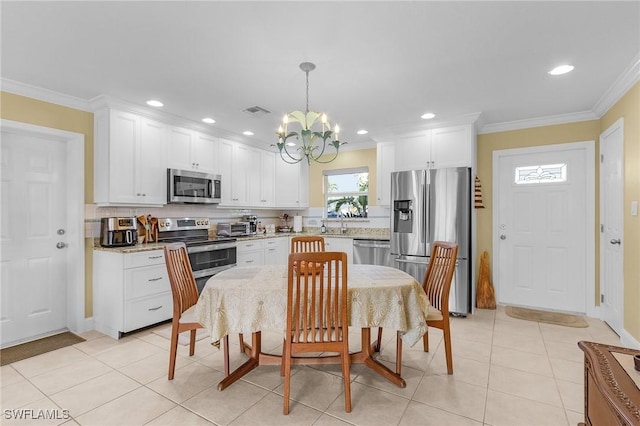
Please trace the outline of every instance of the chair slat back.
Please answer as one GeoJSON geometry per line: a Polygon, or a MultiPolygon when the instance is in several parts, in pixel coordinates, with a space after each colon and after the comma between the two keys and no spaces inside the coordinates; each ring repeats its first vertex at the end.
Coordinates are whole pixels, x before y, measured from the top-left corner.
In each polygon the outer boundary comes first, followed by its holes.
{"type": "Polygon", "coordinates": [[[455,267],[458,249],[458,245],[454,243],[439,241],[433,243],[430,260],[423,283],[423,288],[427,295],[432,306],[441,311],[443,315],[448,314],[448,306],[450,289],[455,267]]]}
{"type": "Polygon", "coordinates": [[[348,339],[347,292],[347,257],[345,252],[313,252],[311,253],[294,253],[289,255],[288,270],[287,325],[287,336],[291,338],[292,344],[303,344],[320,346],[332,342],[342,342],[348,339]]]}
{"type": "Polygon", "coordinates": [[[197,286],[193,274],[185,244],[183,243],[172,243],[164,247],[165,260],[173,297],[173,312],[174,318],[180,318],[183,312],[187,310],[197,302],[198,298],[197,286]]]}
{"type": "Polygon", "coordinates": [[[325,252],[325,245],[324,238],[320,236],[301,236],[299,237],[293,237],[291,240],[291,253],[310,252],[325,252]]]}

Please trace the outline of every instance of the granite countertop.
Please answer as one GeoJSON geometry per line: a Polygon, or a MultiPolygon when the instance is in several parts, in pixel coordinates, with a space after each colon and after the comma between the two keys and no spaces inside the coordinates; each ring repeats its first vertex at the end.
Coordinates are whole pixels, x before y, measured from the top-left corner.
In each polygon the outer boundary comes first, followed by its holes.
{"type": "MultiPolygon", "coordinates": [[[[239,242],[244,241],[299,236],[315,236],[319,235],[329,238],[345,238],[356,239],[379,240],[389,240],[389,230],[385,228],[350,228],[346,234],[332,232],[328,232],[323,234],[318,230],[312,229],[297,233],[293,232],[283,233],[284,232],[269,233],[240,237],[236,237],[239,242]]],[[[162,243],[136,244],[136,246],[116,247],[101,247],[97,237],[94,241],[94,250],[121,253],[132,253],[156,250],[162,250],[166,244],[162,243]]]]}

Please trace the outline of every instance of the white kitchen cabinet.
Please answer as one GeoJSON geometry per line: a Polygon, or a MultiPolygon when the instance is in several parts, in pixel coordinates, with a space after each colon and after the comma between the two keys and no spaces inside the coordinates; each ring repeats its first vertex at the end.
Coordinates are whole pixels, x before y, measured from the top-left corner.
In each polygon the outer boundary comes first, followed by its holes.
{"type": "Polygon", "coordinates": [[[237,266],[249,266],[264,265],[264,253],[262,240],[257,240],[239,241],[237,244],[237,256],[236,258],[237,266]]]}
{"type": "Polygon", "coordinates": [[[462,125],[428,130],[408,135],[400,136],[395,147],[395,171],[431,168],[462,167],[472,167],[476,148],[475,136],[472,124],[462,125]]]}
{"type": "Polygon", "coordinates": [[[288,256],[290,248],[290,239],[285,237],[281,237],[279,238],[271,238],[263,240],[264,258],[264,263],[268,265],[270,264],[275,265],[288,265],[288,256]]]}
{"type": "Polygon", "coordinates": [[[173,300],[168,276],[164,260],[163,250],[155,250],[132,253],[124,253],[113,251],[95,250],[93,258],[93,278],[94,322],[96,330],[117,339],[124,333],[164,321],[172,317],[173,300]]]}
{"type": "Polygon", "coordinates": [[[261,150],[260,153],[260,194],[258,207],[275,207],[275,192],[276,188],[275,177],[275,172],[276,158],[274,153],[272,152],[261,150]]]}
{"type": "Polygon", "coordinates": [[[230,206],[245,207],[249,205],[248,188],[249,167],[251,155],[251,147],[246,145],[223,139],[220,139],[220,147],[219,164],[222,177],[222,194],[220,207],[230,206]]]}
{"type": "Polygon", "coordinates": [[[309,206],[309,183],[308,166],[305,161],[294,164],[290,164],[283,161],[280,157],[276,155],[276,208],[305,208],[309,206]]]}
{"type": "Polygon", "coordinates": [[[254,149],[250,148],[248,152],[249,161],[247,166],[248,198],[247,207],[266,208],[271,208],[275,206],[275,155],[271,152],[259,149],[254,149]]]}
{"type": "Polygon", "coordinates": [[[390,206],[391,186],[391,172],[393,172],[395,167],[395,144],[392,142],[382,142],[377,144],[377,206],[390,206]]]}
{"type": "Polygon", "coordinates": [[[168,131],[168,167],[183,170],[197,171],[205,173],[213,174],[218,172],[218,159],[219,143],[218,138],[201,133],[197,131],[179,127],[171,126],[168,131]]]}
{"type": "Polygon", "coordinates": [[[139,205],[152,205],[157,206],[166,204],[166,143],[167,129],[165,125],[156,121],[130,113],[111,109],[103,109],[94,115],[94,131],[95,135],[94,152],[94,200],[98,206],[139,205]]]}
{"type": "Polygon", "coordinates": [[[325,244],[325,251],[339,252],[343,252],[347,253],[348,264],[353,264],[353,238],[337,237],[328,237],[324,236],[325,244]]]}
{"type": "Polygon", "coordinates": [[[431,132],[431,155],[432,167],[442,168],[449,167],[472,167],[475,154],[475,135],[473,129],[473,124],[450,127],[433,129],[431,132]]]}

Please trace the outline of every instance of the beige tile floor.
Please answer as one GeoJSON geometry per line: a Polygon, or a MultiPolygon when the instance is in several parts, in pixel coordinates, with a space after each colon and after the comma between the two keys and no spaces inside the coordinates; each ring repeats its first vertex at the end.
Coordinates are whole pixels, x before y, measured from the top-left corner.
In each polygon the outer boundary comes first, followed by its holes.
{"type": "MultiPolygon", "coordinates": [[[[574,425],[583,419],[583,357],[576,343],[581,339],[619,345],[619,338],[601,321],[589,319],[589,328],[571,328],[519,320],[507,317],[502,306],[495,310],[479,310],[468,318],[452,318],[454,375],[447,375],[441,333],[431,328],[431,352],[423,352],[420,343],[403,351],[403,374],[407,383],[406,388],[398,388],[361,365],[354,365],[351,370],[353,411],[344,413],[343,388],[339,366],[310,367],[300,366],[293,369],[291,413],[287,416],[282,415],[282,379],[276,366],[259,367],[223,392],[218,391],[216,385],[223,377],[222,353],[210,345],[208,339],[198,341],[195,357],[189,357],[187,346],[180,346],[175,380],[167,381],[169,341],[156,333],[164,325],[130,335],[118,341],[95,332],[85,333],[85,342],[2,367],[0,372],[2,424],[135,425],[410,425],[574,425]],[[34,416],[41,412],[55,413],[56,420],[16,420],[13,413],[28,411],[34,416]]],[[[380,359],[392,363],[395,358],[394,332],[386,331],[380,359]]],[[[279,350],[281,335],[263,332],[263,349],[279,350]]],[[[235,367],[244,359],[236,339],[232,338],[231,361],[235,367]]],[[[355,331],[349,336],[355,350],[359,344],[359,334],[355,331]]]]}

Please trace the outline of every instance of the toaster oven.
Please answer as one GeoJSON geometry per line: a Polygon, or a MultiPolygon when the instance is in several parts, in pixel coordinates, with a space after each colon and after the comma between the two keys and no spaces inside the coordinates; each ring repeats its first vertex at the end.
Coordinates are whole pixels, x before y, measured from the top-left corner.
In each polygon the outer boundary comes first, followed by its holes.
{"type": "Polygon", "coordinates": [[[247,236],[251,234],[251,229],[250,222],[236,222],[234,223],[218,223],[217,228],[217,236],[247,236]]]}

